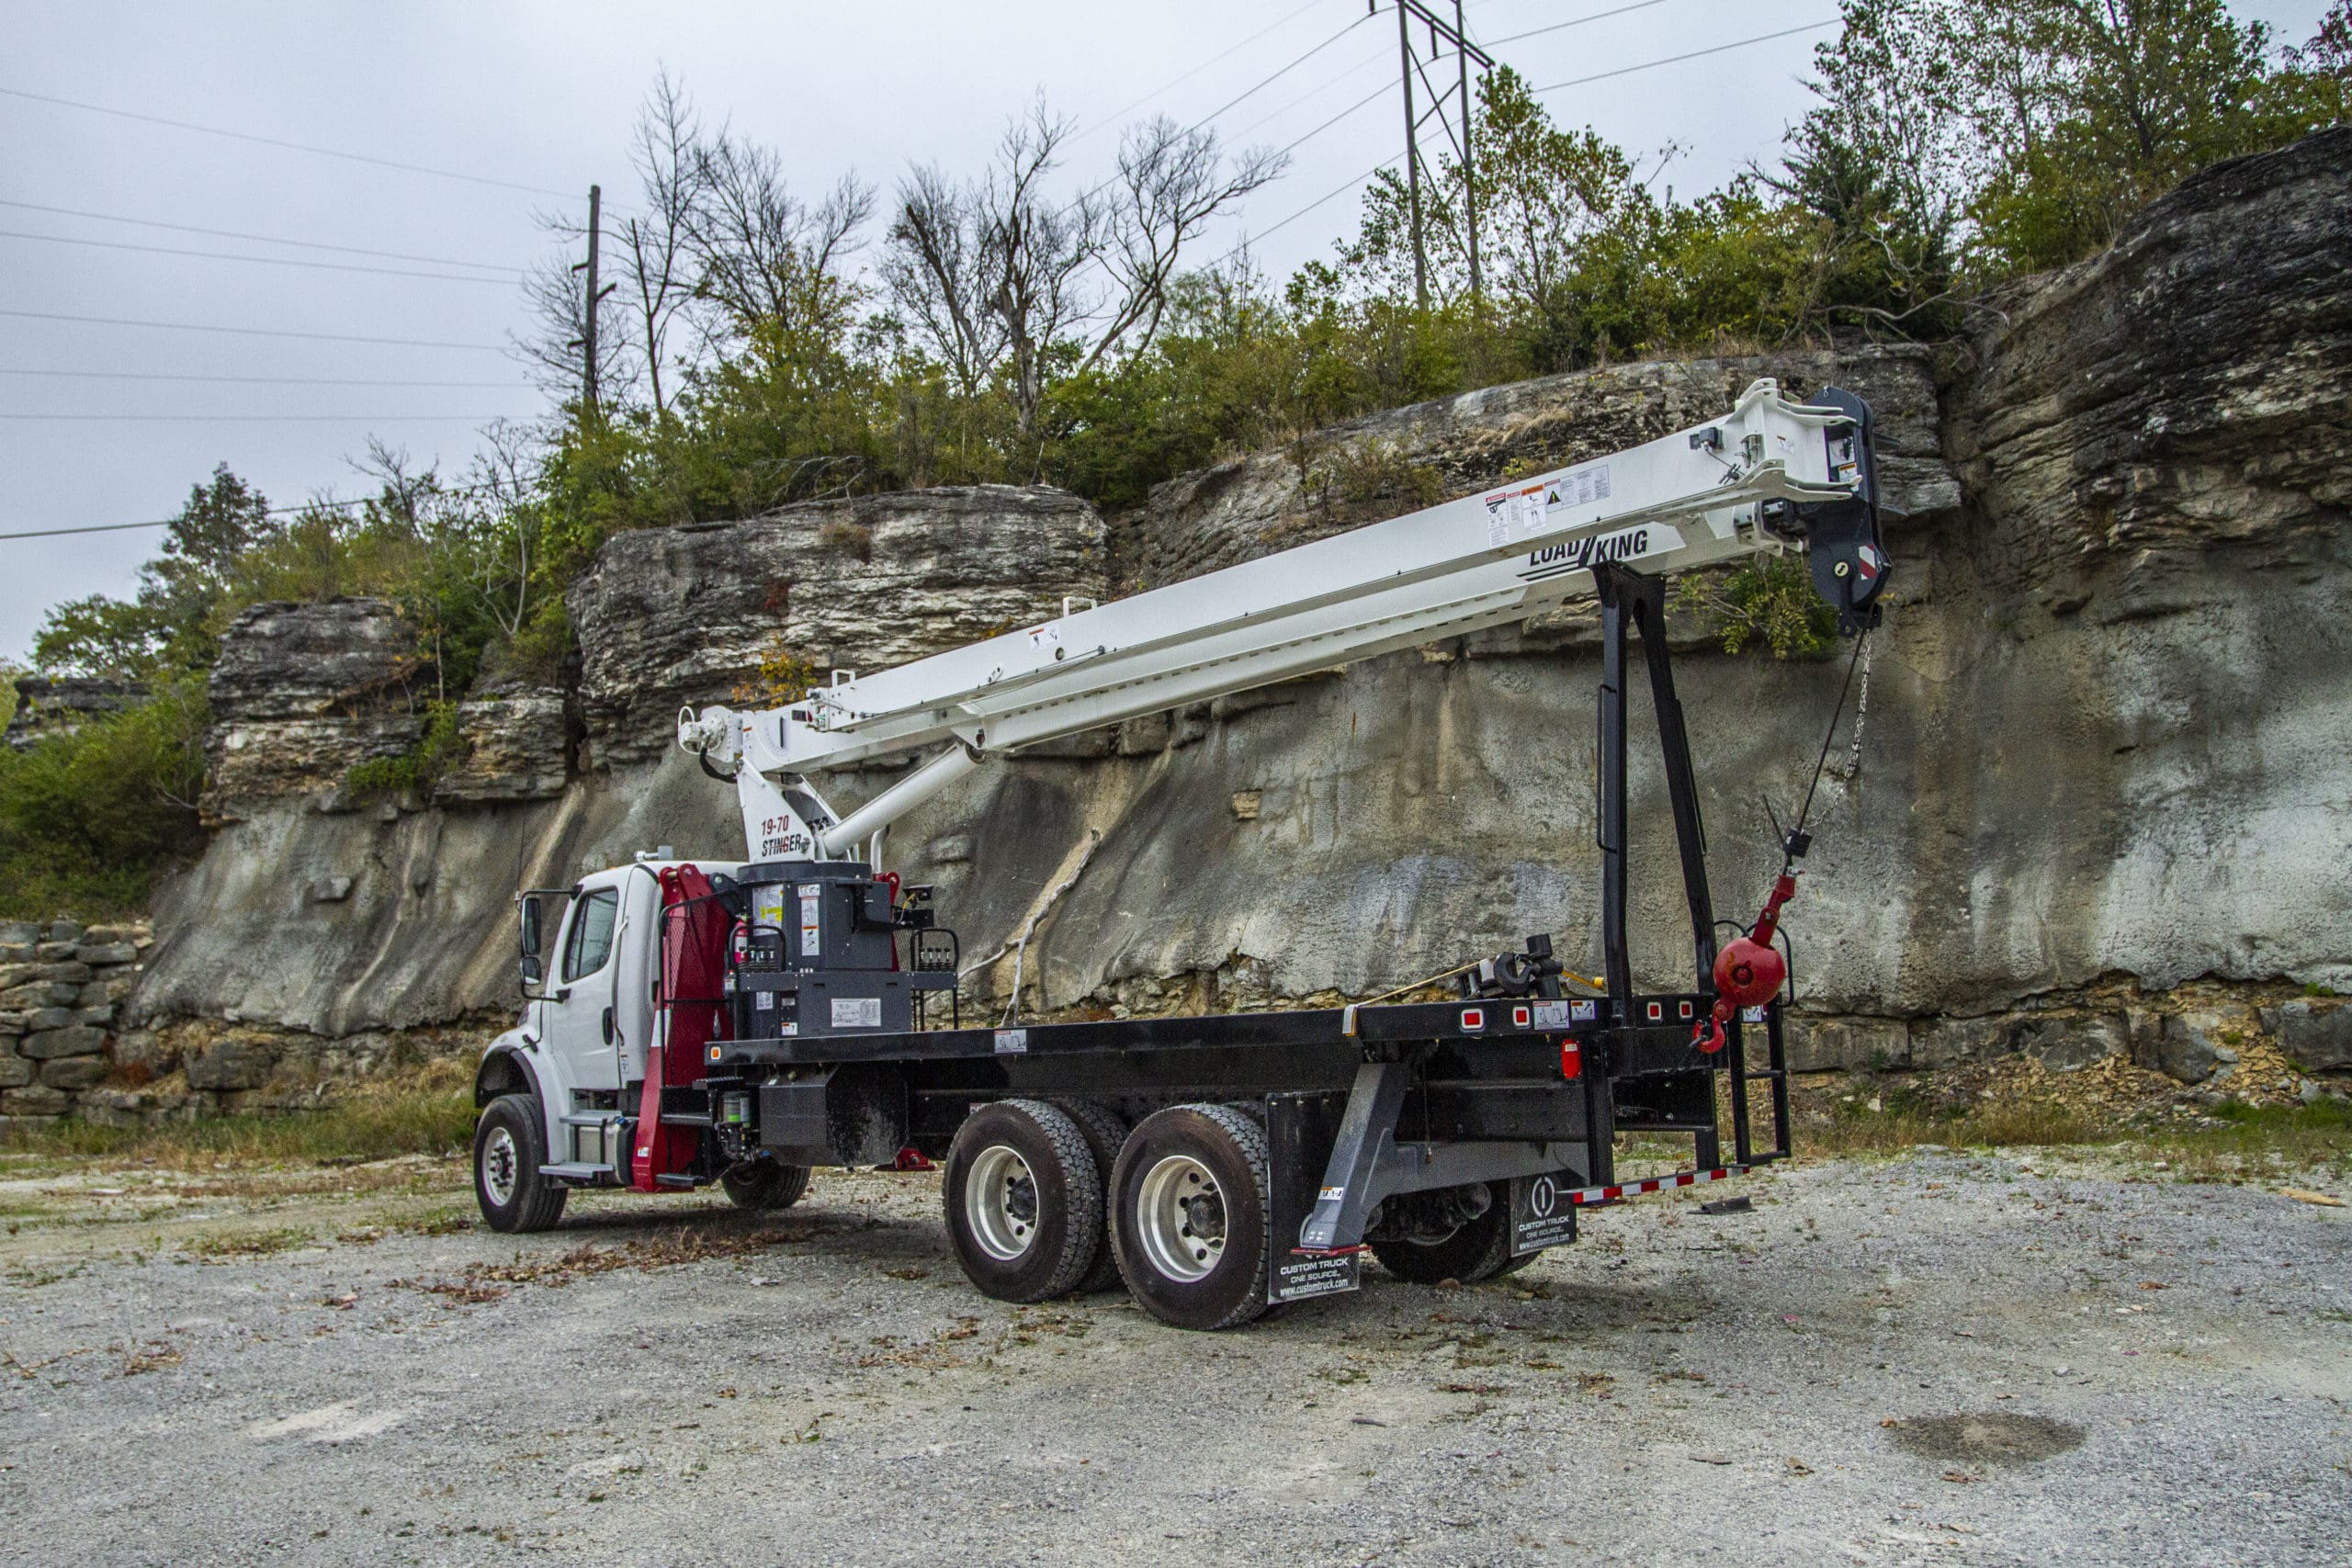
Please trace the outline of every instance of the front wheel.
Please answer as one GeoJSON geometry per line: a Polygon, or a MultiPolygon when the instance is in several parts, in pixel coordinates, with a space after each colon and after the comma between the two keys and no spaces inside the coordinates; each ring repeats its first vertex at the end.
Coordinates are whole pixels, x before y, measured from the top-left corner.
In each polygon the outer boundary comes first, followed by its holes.
{"type": "Polygon", "coordinates": [[[479,1117],[474,1143],[475,1190],[483,1218],[492,1229],[508,1234],[551,1229],[561,1218],[569,1188],[542,1175],[546,1156],[542,1106],[536,1093],[505,1094],[492,1100],[479,1117]]]}
{"type": "Polygon", "coordinates": [[[1122,1148],[1111,1183],[1114,1209],[1111,1235],[1121,1273],[1139,1304],[1165,1323],[1188,1329],[1217,1330],[1244,1325],[1265,1312],[1271,1253],[1267,1141],[1260,1122],[1232,1106],[1202,1104],[1161,1110],[1137,1125],[1122,1148]]]}
{"type": "Polygon", "coordinates": [[[768,1159],[731,1165],[722,1175],[719,1181],[728,1198],[736,1207],[753,1212],[774,1212],[790,1208],[805,1194],[810,1179],[809,1167],[784,1165],[768,1159]]]}

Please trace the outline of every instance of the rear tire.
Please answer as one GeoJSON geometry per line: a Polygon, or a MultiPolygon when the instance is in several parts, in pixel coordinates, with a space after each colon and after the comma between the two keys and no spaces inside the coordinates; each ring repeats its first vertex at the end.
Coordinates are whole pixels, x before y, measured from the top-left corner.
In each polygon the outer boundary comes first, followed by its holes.
{"type": "Polygon", "coordinates": [[[1480,1282],[1511,1269],[1510,1183],[1489,1183],[1490,1203],[1484,1214],[1460,1227],[1442,1240],[1430,1244],[1407,1240],[1374,1240],[1369,1244],[1375,1258],[1387,1271],[1400,1279],[1419,1284],[1435,1284],[1449,1280],[1466,1285],[1480,1282]]]}
{"type": "Polygon", "coordinates": [[[1086,1136],[1068,1113],[1040,1100],[1011,1100],[982,1106],[967,1116],[953,1141],[945,1164],[944,1191],[947,1232],[965,1272],[976,1288],[997,1300],[1033,1303],[1067,1293],[1078,1284],[1094,1259],[1102,1229],[1102,1182],[1086,1136]]]}
{"type": "Polygon", "coordinates": [[[1075,1289],[1082,1294],[1119,1288],[1122,1282],[1108,1224],[1111,1204],[1108,1184],[1129,1129],[1122,1117],[1097,1100],[1077,1100],[1058,1102],[1058,1107],[1076,1123],[1089,1146],[1103,1186],[1101,1212],[1104,1222],[1097,1228],[1097,1244],[1091,1263],[1075,1289]]]}
{"type": "Polygon", "coordinates": [[[474,1187],[481,1213],[492,1229],[509,1234],[545,1231],[560,1223],[569,1188],[540,1174],[547,1158],[541,1102],[535,1093],[506,1094],[492,1100],[479,1116],[474,1143],[474,1187]]]}
{"type": "Polygon", "coordinates": [[[1137,1125],[1124,1145],[1113,1179],[1114,1210],[1111,1234],[1120,1271],[1138,1303],[1164,1323],[1186,1329],[1218,1330],[1245,1325],[1265,1312],[1271,1253],[1267,1141],[1260,1122],[1230,1106],[1201,1104],[1162,1110],[1137,1125]]]}
{"type": "Polygon", "coordinates": [[[810,1168],[786,1165],[769,1160],[747,1161],[729,1168],[719,1180],[728,1198],[738,1208],[756,1212],[775,1212],[790,1208],[805,1194],[810,1179],[810,1168]]]}

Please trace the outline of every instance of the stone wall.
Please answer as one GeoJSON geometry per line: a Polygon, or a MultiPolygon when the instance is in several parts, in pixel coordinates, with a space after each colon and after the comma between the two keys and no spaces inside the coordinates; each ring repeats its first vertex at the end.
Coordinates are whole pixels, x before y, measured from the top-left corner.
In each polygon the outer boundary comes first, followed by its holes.
{"type": "Polygon", "coordinates": [[[71,921],[0,923],[0,1113],[9,1120],[51,1119],[90,1105],[108,1091],[100,1085],[138,1076],[126,1068],[137,1051],[123,1051],[117,1028],[124,1003],[139,977],[141,957],[154,941],[145,923],[85,927],[71,921]]]}
{"type": "MultiPolygon", "coordinates": [[[[1940,1067],[2025,1054],[2060,1069],[2129,1057],[2212,1093],[2256,1079],[2295,1093],[2351,1069],[2352,880],[2342,745],[2352,714],[2352,130],[2210,171],[2151,209],[2109,254],[1992,300],[1967,343],[1613,367],[1401,409],[1173,480],[1110,525],[1059,491],[978,488],[822,503],[743,522],[649,530],[612,540],[568,602],[584,657],[570,686],[479,694],[462,709],[469,760],[436,797],[349,809],[340,769],[413,733],[425,671],[375,604],[262,607],[232,629],[216,701],[220,831],[203,863],[164,890],[133,1021],[199,1019],[212,1032],[269,1036],[280,1080],[306,1059],[300,1045],[493,1015],[514,1003],[510,897],[666,843],[684,854],[740,855],[732,797],[671,747],[676,706],[729,696],[781,651],[817,671],[884,667],[1053,613],[1063,595],[1142,589],[1701,421],[1756,377],[1860,389],[1881,413],[1895,578],[1867,664],[1861,744],[1842,730],[1813,819],[1819,840],[1794,908],[1802,1067],[1940,1067]]],[[[933,885],[969,955],[995,950],[1035,918],[1020,1001],[1032,1011],[1170,1011],[1368,996],[1548,929],[1572,964],[1597,964],[1592,837],[1594,616],[1572,606],[1531,622],[1071,739],[978,773],[893,831],[893,869],[933,885]]],[[[1676,625],[1721,912],[1750,913],[1776,866],[1767,798],[1785,816],[1803,789],[1844,678],[1843,665],[1724,656],[1697,621],[1676,625]]],[[[1659,777],[1636,750],[1634,936],[1644,979],[1666,984],[1689,959],[1659,777]]],[[[845,808],[888,782],[880,772],[817,781],[845,808]]],[[[974,976],[1001,1005],[1010,960],[974,976]]]]}

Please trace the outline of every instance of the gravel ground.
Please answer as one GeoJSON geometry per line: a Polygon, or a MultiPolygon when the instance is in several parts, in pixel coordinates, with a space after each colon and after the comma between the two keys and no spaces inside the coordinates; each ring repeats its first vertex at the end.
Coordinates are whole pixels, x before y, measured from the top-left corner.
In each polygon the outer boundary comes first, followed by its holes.
{"type": "Polygon", "coordinates": [[[1584,1239],[1498,1286],[1429,1290],[1374,1277],[1360,1295],[1293,1306],[1244,1332],[1209,1337],[1167,1331],[1111,1294],[1013,1310],[972,1293],[946,1251],[933,1178],[824,1174],[789,1215],[745,1218],[695,1199],[578,1201],[560,1231],[520,1239],[459,1227],[448,1168],[306,1194],[148,1201],[137,1175],[21,1182],[0,1264],[0,1533],[19,1559],[86,1564],[337,1563],[1531,1563],[1540,1562],[1811,1563],[2343,1563],[2352,1552],[2352,1210],[2050,1160],[1924,1154],[1893,1163],[1819,1163],[1752,1179],[1753,1212],[1709,1217],[1688,1193],[1590,1215],[1584,1239]]]}

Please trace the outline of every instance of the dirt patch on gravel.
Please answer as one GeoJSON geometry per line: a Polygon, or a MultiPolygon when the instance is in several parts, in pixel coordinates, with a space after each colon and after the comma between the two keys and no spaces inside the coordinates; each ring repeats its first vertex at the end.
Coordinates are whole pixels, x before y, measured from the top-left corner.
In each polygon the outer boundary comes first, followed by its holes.
{"type": "Polygon", "coordinates": [[[2006,1464],[2044,1461],[2080,1448],[2086,1438],[2082,1426],[2042,1416],[2000,1413],[1978,1413],[1915,1417],[1894,1422],[1891,1429],[1895,1445],[1906,1451],[1929,1460],[1964,1464],[2006,1464]]]}

